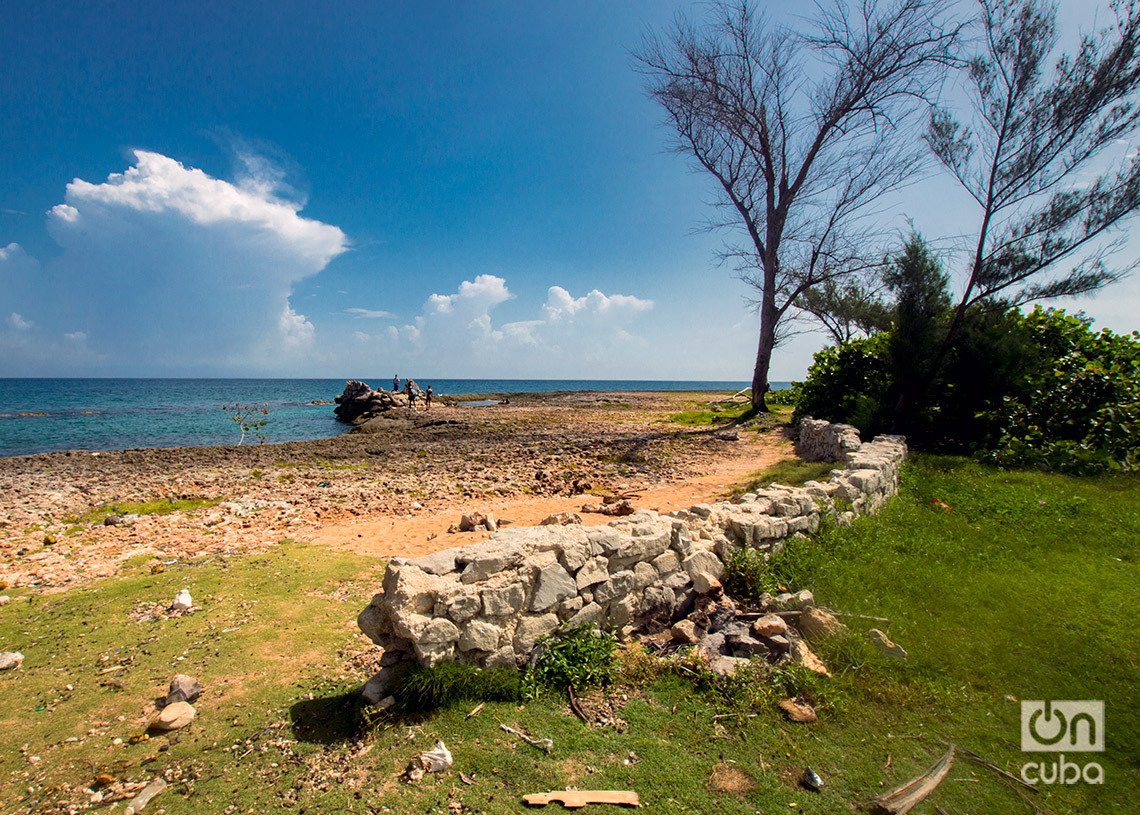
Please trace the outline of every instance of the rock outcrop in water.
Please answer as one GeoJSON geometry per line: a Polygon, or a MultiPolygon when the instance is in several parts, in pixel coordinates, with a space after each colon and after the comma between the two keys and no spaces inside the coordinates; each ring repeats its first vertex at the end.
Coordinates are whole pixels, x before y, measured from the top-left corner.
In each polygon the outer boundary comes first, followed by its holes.
{"type": "Polygon", "coordinates": [[[338,419],[347,423],[358,424],[396,407],[406,404],[398,394],[374,390],[362,381],[348,381],[342,394],[336,397],[334,412],[338,419]]]}

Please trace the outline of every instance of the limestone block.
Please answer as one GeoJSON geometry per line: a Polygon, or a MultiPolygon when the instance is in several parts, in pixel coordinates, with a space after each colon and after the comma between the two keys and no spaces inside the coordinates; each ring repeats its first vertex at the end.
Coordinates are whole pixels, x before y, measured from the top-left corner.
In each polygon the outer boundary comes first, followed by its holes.
{"type": "Polygon", "coordinates": [[[455,660],[456,646],[455,641],[447,642],[432,643],[416,640],[413,644],[415,656],[420,665],[429,668],[446,661],[451,661],[455,660]]]}
{"type": "Polygon", "coordinates": [[[666,576],[677,571],[680,567],[680,560],[677,554],[672,551],[668,551],[653,559],[652,564],[660,576],[666,576]]]}
{"type": "Polygon", "coordinates": [[[394,618],[391,623],[391,629],[398,637],[409,640],[419,639],[432,621],[432,618],[418,614],[405,614],[394,618]]]}
{"type": "Polygon", "coordinates": [[[476,556],[468,562],[460,578],[463,583],[472,583],[483,582],[491,576],[509,567],[516,565],[521,562],[524,556],[524,550],[519,545],[508,545],[501,549],[476,556]]]}
{"type": "Polygon", "coordinates": [[[604,609],[596,603],[590,602],[585,605],[566,622],[567,627],[575,627],[585,623],[598,625],[604,613],[604,609]]]}
{"type": "Polygon", "coordinates": [[[686,571],[682,570],[673,573],[668,576],[662,581],[662,585],[675,591],[681,591],[692,585],[692,582],[686,571]]]}
{"type": "Polygon", "coordinates": [[[430,575],[409,563],[395,565],[390,562],[387,566],[383,583],[383,600],[390,605],[397,614],[411,613],[416,614],[432,614],[438,592],[454,587],[454,581],[446,577],[430,575]]]}
{"type": "Polygon", "coordinates": [[[750,630],[754,636],[765,637],[771,637],[777,635],[785,635],[788,629],[786,621],[778,615],[772,614],[767,614],[753,622],[750,630]]]}
{"type": "Polygon", "coordinates": [[[723,563],[712,552],[696,552],[684,561],[682,565],[697,591],[703,594],[721,585],[720,581],[725,572],[723,563]]]}
{"type": "Polygon", "coordinates": [[[482,601],[479,591],[474,587],[463,587],[441,599],[444,606],[444,613],[453,621],[460,624],[464,623],[476,616],[482,608],[482,601]]]}
{"type": "Polygon", "coordinates": [[[587,546],[579,543],[570,543],[560,550],[558,554],[559,560],[562,565],[569,573],[574,574],[590,559],[590,554],[587,546]]]}
{"type": "Polygon", "coordinates": [[[577,593],[577,587],[575,579],[556,561],[538,571],[534,595],[530,604],[530,611],[541,612],[550,609],[560,601],[577,593]]]}
{"type": "Polygon", "coordinates": [[[603,557],[597,557],[586,563],[577,573],[575,581],[578,589],[582,590],[609,579],[608,561],[603,557]]]}
{"type": "Polygon", "coordinates": [[[814,642],[836,637],[846,632],[847,628],[828,612],[813,606],[805,609],[797,621],[797,627],[803,636],[808,640],[814,642]]]}
{"type": "Polygon", "coordinates": [[[633,569],[634,575],[634,590],[642,590],[656,581],[658,577],[658,573],[655,567],[650,563],[643,561],[636,564],[633,569]]]}
{"type": "Polygon", "coordinates": [[[456,557],[459,549],[453,548],[427,555],[407,561],[408,564],[414,566],[431,575],[448,575],[457,571],[456,557]]]}
{"type": "Polygon", "coordinates": [[[459,639],[459,650],[464,651],[476,650],[492,652],[498,649],[502,631],[500,627],[491,623],[480,620],[472,620],[464,629],[459,639]]]}
{"type": "Polygon", "coordinates": [[[615,628],[629,624],[634,618],[641,601],[637,595],[631,594],[611,603],[608,610],[608,625],[615,628]]]}
{"type": "Polygon", "coordinates": [[[460,632],[457,626],[447,618],[436,618],[429,621],[419,636],[419,640],[424,643],[441,643],[456,642],[459,638],[460,632]]]}
{"type": "Polygon", "coordinates": [[[644,616],[662,614],[671,616],[675,603],[675,596],[673,591],[661,585],[654,585],[646,589],[642,600],[637,610],[638,615],[644,616]]]}
{"type": "Polygon", "coordinates": [[[581,610],[585,604],[583,598],[579,596],[574,596],[566,599],[559,603],[557,611],[560,620],[567,620],[571,618],[581,610]]]}
{"type": "Polygon", "coordinates": [[[488,655],[483,664],[483,667],[488,669],[499,668],[508,668],[512,669],[517,667],[517,658],[513,647],[509,645],[500,648],[488,655]]]}
{"type": "Polygon", "coordinates": [[[605,582],[598,584],[594,591],[595,602],[605,605],[628,594],[632,590],[634,583],[634,572],[626,570],[615,573],[605,582]]]}
{"type": "Polygon", "coordinates": [[[591,546],[591,554],[602,555],[608,556],[616,552],[625,541],[625,537],[615,529],[607,526],[591,528],[586,535],[591,546]]]}
{"type": "Polygon", "coordinates": [[[483,610],[484,615],[490,617],[507,617],[518,613],[523,607],[526,595],[523,583],[511,583],[504,586],[483,589],[481,593],[483,610]]]}
{"type": "Polygon", "coordinates": [[[560,621],[555,613],[548,613],[543,615],[531,616],[524,616],[519,622],[515,634],[513,644],[515,652],[520,655],[530,653],[538,639],[542,636],[549,633],[558,627],[560,621]]]}

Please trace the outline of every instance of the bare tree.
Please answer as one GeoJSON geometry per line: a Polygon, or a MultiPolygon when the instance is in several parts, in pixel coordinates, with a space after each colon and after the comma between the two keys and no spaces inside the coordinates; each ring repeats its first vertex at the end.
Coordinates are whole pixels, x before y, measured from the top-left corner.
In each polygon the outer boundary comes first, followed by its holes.
{"type": "Polygon", "coordinates": [[[1055,8],[1034,0],[979,0],[983,52],[966,64],[973,114],[967,126],[960,123],[947,109],[934,107],[926,139],[933,152],[981,208],[982,218],[967,283],[955,309],[939,358],[950,348],[971,306],[1000,298],[1004,305],[1018,305],[1035,300],[1087,293],[1117,280],[1131,268],[1109,269],[1104,261],[1120,241],[1106,242],[1107,234],[1140,207],[1140,161],[1124,162],[1099,176],[1091,171],[1104,168],[1106,149],[1134,132],[1140,120],[1135,94],[1140,84],[1140,15],[1135,2],[1113,2],[1116,25],[1096,35],[1084,36],[1075,55],[1059,57],[1048,80],[1042,76],[1056,47],[1055,8]],[[1079,255],[1070,270],[1058,274],[1056,266],[1079,255]]]}
{"type": "Polygon", "coordinates": [[[868,266],[869,258],[867,217],[882,194],[902,183],[916,166],[916,151],[899,126],[915,99],[924,95],[940,68],[950,63],[961,27],[943,20],[943,0],[864,0],[854,8],[840,0],[832,7],[821,7],[809,33],[803,34],[766,22],[746,0],[725,0],[714,5],[709,23],[703,29],[681,16],[665,39],[649,35],[636,57],[649,80],[649,92],[662,106],[677,137],[677,148],[718,181],[722,216],[713,225],[739,227],[748,238],[725,252],[737,261],[740,276],[756,288],[761,327],[752,383],[752,407],[764,411],[771,357],[787,313],[805,291],[868,266]]]}

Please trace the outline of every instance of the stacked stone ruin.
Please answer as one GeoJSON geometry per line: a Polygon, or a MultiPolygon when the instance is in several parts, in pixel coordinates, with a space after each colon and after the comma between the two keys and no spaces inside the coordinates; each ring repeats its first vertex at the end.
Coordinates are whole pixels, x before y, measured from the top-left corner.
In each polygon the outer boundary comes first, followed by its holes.
{"type": "Polygon", "coordinates": [[[685,617],[702,596],[719,595],[726,554],[745,547],[768,553],[779,550],[791,538],[817,531],[825,515],[845,525],[857,515],[873,512],[898,489],[899,468],[907,452],[903,437],[881,436],[868,443],[850,446],[854,427],[818,423],[808,432],[811,437],[831,435],[831,449],[844,449],[845,467],[833,470],[827,483],[810,481],[800,488],[772,486],[734,501],[700,505],[662,515],[646,509],[597,527],[549,526],[501,529],[485,541],[409,560],[394,558],[388,563],[381,590],[358,617],[359,628],[385,651],[384,666],[411,659],[426,667],[450,660],[482,667],[522,666],[539,638],[563,625],[595,624],[628,638],[649,619],[668,625],[685,617]]]}

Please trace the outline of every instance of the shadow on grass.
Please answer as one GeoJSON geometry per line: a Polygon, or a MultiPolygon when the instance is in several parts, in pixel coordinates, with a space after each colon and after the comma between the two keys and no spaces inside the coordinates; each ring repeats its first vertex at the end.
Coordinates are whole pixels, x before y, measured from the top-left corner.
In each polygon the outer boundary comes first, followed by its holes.
{"type": "Polygon", "coordinates": [[[290,707],[290,717],[293,735],[300,742],[312,744],[329,745],[353,740],[367,728],[368,707],[359,694],[350,692],[332,696],[301,700],[290,707]]]}

